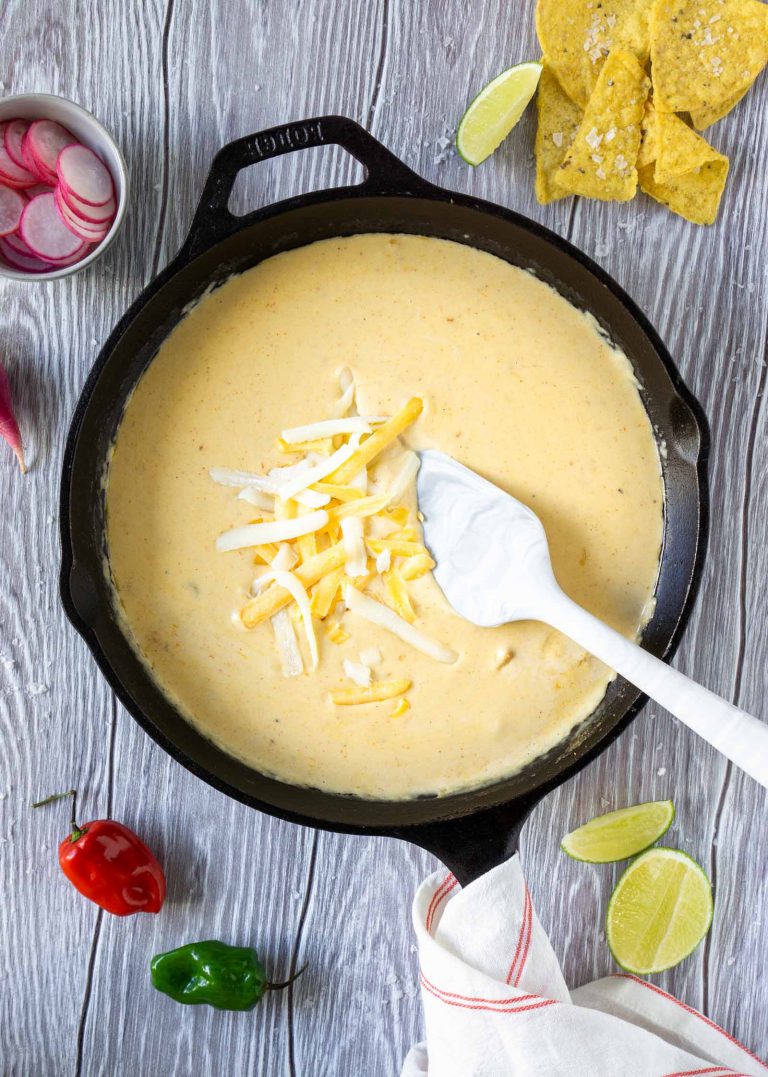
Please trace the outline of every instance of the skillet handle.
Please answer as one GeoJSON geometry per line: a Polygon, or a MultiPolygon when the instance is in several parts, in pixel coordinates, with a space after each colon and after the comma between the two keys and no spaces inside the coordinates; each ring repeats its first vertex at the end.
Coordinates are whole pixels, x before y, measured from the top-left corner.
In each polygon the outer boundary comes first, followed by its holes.
{"type": "Polygon", "coordinates": [[[342,116],[327,116],[282,125],[249,135],[225,145],[214,158],[187,238],[178,257],[188,259],[227,237],[249,221],[258,217],[262,210],[240,217],[233,215],[227,208],[236,177],[241,170],[262,161],[307,148],[330,145],[340,145],[366,168],[366,176],[362,183],[339,189],[372,195],[392,193],[409,195],[432,190],[431,185],[411,170],[356,122],[342,116]]]}
{"type": "Polygon", "coordinates": [[[521,830],[529,815],[540,799],[541,794],[518,798],[508,803],[460,817],[421,824],[411,827],[399,827],[389,832],[393,836],[420,846],[440,859],[463,886],[471,882],[508,859],[518,850],[521,830]]]}

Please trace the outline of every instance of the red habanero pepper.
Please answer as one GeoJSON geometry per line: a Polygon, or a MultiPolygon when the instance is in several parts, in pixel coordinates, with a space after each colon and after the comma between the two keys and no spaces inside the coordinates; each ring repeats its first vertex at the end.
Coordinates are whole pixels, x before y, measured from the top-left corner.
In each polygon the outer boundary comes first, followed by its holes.
{"type": "Polygon", "coordinates": [[[125,916],[140,912],[159,913],[166,896],[166,880],[161,866],[147,845],[128,827],[113,820],[96,820],[79,827],[76,822],[76,790],[54,795],[32,805],[38,807],[66,797],[72,797],[71,833],[59,845],[59,863],[64,874],[81,894],[115,916],[125,916]]]}

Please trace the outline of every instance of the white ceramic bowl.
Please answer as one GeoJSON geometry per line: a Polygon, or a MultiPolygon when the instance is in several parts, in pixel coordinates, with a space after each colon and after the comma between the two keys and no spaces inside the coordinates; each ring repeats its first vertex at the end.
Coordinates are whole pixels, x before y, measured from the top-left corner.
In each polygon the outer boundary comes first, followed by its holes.
{"type": "Polygon", "coordinates": [[[70,276],[83,270],[103,255],[113,241],[122,225],[127,205],[128,181],[125,161],[114,139],[99,121],[89,112],[75,103],[63,97],[40,93],[11,96],[0,100],[0,123],[16,118],[31,120],[46,118],[58,122],[70,130],[77,139],[97,153],[109,168],[115,187],[117,206],[116,214],[108,234],[87,256],[73,265],[40,273],[31,273],[13,268],[0,259],[0,276],[20,281],[48,281],[70,276]]]}

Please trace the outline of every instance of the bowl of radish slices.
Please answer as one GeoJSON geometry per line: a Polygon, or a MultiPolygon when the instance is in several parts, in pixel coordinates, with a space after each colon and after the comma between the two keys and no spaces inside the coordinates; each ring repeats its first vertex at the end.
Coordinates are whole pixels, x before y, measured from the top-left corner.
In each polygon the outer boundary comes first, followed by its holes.
{"type": "Polygon", "coordinates": [[[87,267],[106,251],[122,225],[127,199],[127,174],[124,159],[112,136],[89,112],[67,99],[45,94],[28,94],[0,100],[0,276],[21,280],[49,280],[67,276],[87,267]]]}

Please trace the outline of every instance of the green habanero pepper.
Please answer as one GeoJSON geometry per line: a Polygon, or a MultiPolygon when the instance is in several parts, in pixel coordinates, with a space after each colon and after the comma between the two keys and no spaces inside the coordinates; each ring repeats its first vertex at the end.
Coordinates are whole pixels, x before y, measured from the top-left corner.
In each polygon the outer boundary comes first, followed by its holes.
{"type": "Polygon", "coordinates": [[[303,968],[285,983],[269,983],[266,972],[255,950],[249,947],[237,947],[215,940],[207,940],[187,944],[153,957],[150,966],[152,985],[159,991],[168,995],[179,1003],[193,1005],[206,1004],[222,1010],[244,1011],[253,1009],[267,991],[285,989],[303,972],[303,968]]]}

